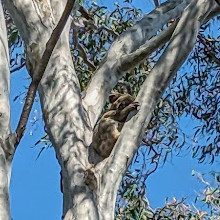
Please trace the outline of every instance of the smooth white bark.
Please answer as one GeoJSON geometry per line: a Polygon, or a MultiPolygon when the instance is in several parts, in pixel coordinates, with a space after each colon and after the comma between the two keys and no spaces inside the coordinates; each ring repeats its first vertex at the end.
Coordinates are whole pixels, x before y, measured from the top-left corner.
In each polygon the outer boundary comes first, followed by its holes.
{"type": "MultiPolygon", "coordinates": [[[[88,166],[88,153],[87,148],[91,141],[92,133],[83,108],[82,108],[79,83],[74,70],[68,44],[68,30],[61,38],[63,42],[59,41],[53,53],[44,76],[40,85],[39,90],[44,117],[45,122],[49,136],[56,151],[58,159],[62,169],[64,192],[64,214],[71,208],[72,212],[77,219],[96,219],[96,217],[89,216],[86,214],[92,211],[91,210],[93,206],[93,196],[88,192],[84,183],[84,172],[88,166]]],[[[95,209],[93,215],[95,215],[95,209]]]]}
{"type": "MultiPolygon", "coordinates": [[[[151,12],[138,22],[132,27],[121,34],[115,41],[110,48],[105,58],[96,71],[89,85],[84,93],[83,102],[86,109],[88,110],[91,123],[92,126],[94,126],[100,114],[110,92],[114,87],[117,83],[119,79],[123,76],[128,69],[123,70],[124,67],[121,61],[121,57],[126,57],[133,53],[145,44],[148,45],[148,40],[155,36],[158,30],[159,30],[172,19],[180,17],[185,7],[189,4],[190,0],[171,0],[167,1],[151,12]]],[[[214,13],[210,13],[210,17],[212,17],[219,13],[219,8],[215,2],[214,13]]],[[[161,46],[159,41],[158,43],[158,47],[161,46]]]]}
{"type": "Polygon", "coordinates": [[[155,36],[158,30],[160,29],[172,19],[179,17],[182,13],[185,7],[189,4],[190,0],[171,0],[162,4],[157,8],[151,12],[129,29],[121,34],[115,41],[110,48],[106,56],[95,73],[92,79],[85,92],[83,100],[86,109],[88,110],[91,123],[92,126],[94,126],[100,114],[110,92],[125,72],[121,71],[122,67],[122,64],[119,59],[123,56],[133,52],[138,49],[141,45],[145,44],[151,37],[155,36]]]}
{"type": "MultiPolygon", "coordinates": [[[[203,13],[209,10],[199,4],[211,0],[198,0],[195,12],[191,6],[186,10],[164,54],[160,59],[147,80],[142,87],[138,99],[141,105],[140,111],[123,128],[122,134],[109,158],[103,162],[103,167],[97,171],[98,185],[97,194],[89,189],[85,183],[85,172],[90,165],[88,161],[88,147],[91,143],[92,129],[99,115],[109,93],[118,80],[123,74],[123,62],[137,55],[142,56],[147,50],[147,41],[169,20],[180,16],[190,0],[174,0],[163,4],[136,24],[129,30],[124,33],[114,42],[105,59],[95,74],[85,93],[84,102],[85,109],[83,108],[79,83],[74,68],[69,48],[69,22],[66,26],[55,48],[39,87],[40,99],[46,128],[55,151],[62,170],[64,199],[63,212],[65,220],[75,219],[79,220],[96,219],[104,220],[114,219],[114,209],[117,191],[122,176],[137,149],[143,130],[151,117],[151,112],[170,79],[185,59],[193,46],[196,34],[202,21],[198,21],[198,16],[205,17],[203,13]],[[187,44],[186,53],[184,54],[181,46],[187,44]],[[189,19],[184,15],[189,12],[189,19]]],[[[24,40],[27,54],[28,66],[34,68],[45,49],[45,45],[51,34],[53,28],[62,14],[66,1],[53,0],[49,1],[27,0],[5,0],[5,4],[10,12],[24,40]],[[42,7],[45,2],[51,3],[42,7]]],[[[159,35],[148,42],[153,43],[161,37],[159,35]]],[[[161,41],[158,41],[156,46],[160,45],[161,41]]]]}
{"type": "Polygon", "coordinates": [[[10,132],[10,111],[9,100],[10,80],[10,70],[9,72],[10,65],[8,47],[7,35],[5,23],[4,16],[1,3],[0,4],[0,54],[0,104],[0,135],[3,136],[7,136],[10,132]]]}
{"type": "Polygon", "coordinates": [[[137,150],[143,135],[144,130],[151,118],[152,112],[168,84],[177,71],[186,59],[194,45],[200,26],[215,4],[214,0],[193,0],[185,10],[175,30],[167,47],[162,55],[143,84],[136,100],[140,103],[140,109],[137,114],[132,117],[124,126],[120,136],[103,170],[102,187],[100,194],[99,203],[103,216],[107,220],[113,219],[114,213],[114,207],[116,199],[116,193],[123,175],[132,159],[134,154],[137,150]],[[107,205],[109,211],[105,211],[107,205]],[[109,201],[113,201],[110,206],[109,201]]]}
{"type": "MultiPolygon", "coordinates": [[[[94,203],[94,196],[88,189],[84,182],[84,173],[88,166],[88,147],[91,141],[92,133],[87,115],[82,106],[80,86],[73,65],[69,47],[69,33],[70,21],[69,21],[62,34],[53,52],[39,87],[39,92],[44,119],[48,134],[53,145],[62,170],[63,182],[63,193],[64,197],[63,212],[64,217],[68,212],[66,219],[73,217],[77,219],[97,219],[97,208],[94,203]]],[[[28,63],[30,67],[34,68],[45,49],[45,45],[51,34],[54,20],[56,24],[63,12],[66,1],[59,1],[55,0],[49,1],[52,8],[53,15],[48,7],[44,14],[39,1],[10,0],[5,2],[7,7],[15,21],[18,28],[24,40],[27,54],[28,63]],[[44,16],[47,17],[49,22],[46,22],[44,16]]]]}
{"type": "Polygon", "coordinates": [[[10,155],[11,147],[7,142],[9,134],[11,133],[10,124],[10,112],[9,99],[10,81],[10,77],[9,64],[10,66],[9,57],[8,46],[7,35],[2,5],[0,1],[0,220],[7,220],[11,219],[10,214],[9,190],[10,177],[11,173],[11,163],[12,155],[10,155]]]}

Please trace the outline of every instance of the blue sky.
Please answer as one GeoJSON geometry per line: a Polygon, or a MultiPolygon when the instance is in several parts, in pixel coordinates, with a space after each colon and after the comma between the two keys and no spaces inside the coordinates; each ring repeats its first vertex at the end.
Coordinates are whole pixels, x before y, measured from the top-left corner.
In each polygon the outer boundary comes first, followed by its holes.
{"type": "MultiPolygon", "coordinates": [[[[24,138],[22,140],[15,155],[12,168],[12,174],[10,190],[12,216],[14,220],[57,220],[61,219],[62,211],[62,195],[60,192],[60,169],[55,156],[53,148],[49,148],[42,153],[38,160],[36,159],[41,147],[34,147],[34,143],[44,135],[42,117],[39,102],[35,102],[24,138]],[[38,121],[33,125],[31,124],[35,121],[38,121]]],[[[172,163],[168,161],[164,166],[159,168],[154,174],[149,177],[147,185],[147,194],[151,205],[155,208],[163,205],[166,197],[169,196],[169,198],[175,197],[179,199],[183,197],[187,197],[189,201],[193,201],[197,193],[201,190],[203,186],[196,178],[191,176],[192,169],[202,173],[211,171],[217,165],[212,166],[208,164],[198,164],[197,159],[191,159],[191,153],[183,157],[177,157],[173,158],[172,163]]],[[[11,91],[12,128],[15,129],[23,106],[23,96],[14,102],[12,101],[14,97],[20,93],[24,92],[25,88],[29,85],[28,75],[24,69],[20,71],[12,74],[11,91]]],[[[153,3],[146,0],[137,0],[132,3],[138,8],[142,8],[144,12],[153,9],[153,3]]],[[[182,128],[186,130],[193,125],[189,117],[181,123],[182,128]]],[[[102,0],[98,1],[112,8],[114,1],[107,1],[102,0]]],[[[120,3],[124,1],[117,1],[120,3]]]]}

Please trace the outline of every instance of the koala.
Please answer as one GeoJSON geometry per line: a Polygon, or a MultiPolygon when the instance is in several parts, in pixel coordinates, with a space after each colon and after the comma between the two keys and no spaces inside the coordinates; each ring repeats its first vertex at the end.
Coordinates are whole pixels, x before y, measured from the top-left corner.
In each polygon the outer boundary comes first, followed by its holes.
{"type": "Polygon", "coordinates": [[[100,161],[108,157],[110,154],[120,134],[120,132],[124,124],[129,113],[134,110],[137,110],[138,105],[139,106],[137,102],[135,102],[133,97],[127,94],[126,94],[115,93],[110,95],[109,100],[111,105],[110,106],[109,110],[105,113],[104,114],[98,123],[95,127],[93,134],[93,138],[91,146],[95,151],[102,159],[100,161]]]}
{"type": "Polygon", "coordinates": [[[134,102],[134,97],[128,94],[114,93],[109,96],[109,102],[111,103],[110,108],[110,110],[119,110],[123,109],[129,105],[130,104],[134,102]]]}

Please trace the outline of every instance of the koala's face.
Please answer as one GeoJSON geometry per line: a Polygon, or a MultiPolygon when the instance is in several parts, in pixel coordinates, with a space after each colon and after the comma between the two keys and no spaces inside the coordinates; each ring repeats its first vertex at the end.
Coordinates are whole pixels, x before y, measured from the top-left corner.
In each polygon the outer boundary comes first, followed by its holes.
{"type": "Polygon", "coordinates": [[[131,95],[127,94],[123,94],[117,93],[116,94],[112,94],[109,99],[112,104],[111,105],[110,110],[116,110],[116,109],[120,111],[121,110],[123,109],[134,101],[134,99],[131,95]]]}

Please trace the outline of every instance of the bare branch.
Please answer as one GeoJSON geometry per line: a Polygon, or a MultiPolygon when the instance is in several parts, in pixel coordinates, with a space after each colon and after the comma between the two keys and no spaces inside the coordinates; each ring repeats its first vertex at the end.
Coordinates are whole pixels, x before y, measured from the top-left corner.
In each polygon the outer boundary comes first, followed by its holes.
{"type": "Polygon", "coordinates": [[[23,68],[26,64],[24,61],[23,63],[22,63],[18,66],[10,70],[10,73],[13,73],[23,68]]]}
{"type": "Polygon", "coordinates": [[[81,6],[80,5],[78,11],[80,12],[82,16],[88,20],[92,19],[92,17],[88,12],[88,11],[81,6]]]}
{"type": "MultiPolygon", "coordinates": [[[[140,48],[133,52],[129,54],[125,55],[121,57],[121,67],[122,65],[121,71],[125,72],[126,71],[138,64],[149,56],[153,51],[162,46],[169,40],[177,24],[177,20],[176,20],[166,29],[159,34],[159,35],[152,38],[146,43],[141,46],[140,48]]],[[[220,61],[219,60],[214,54],[210,54],[215,62],[216,62],[218,65],[220,61]]],[[[209,19],[216,15],[213,15],[215,14],[211,12],[208,17],[209,19]]],[[[203,24],[207,22],[209,20],[206,18],[203,24]]],[[[220,12],[220,7],[218,7],[218,15],[220,12]]]]}
{"type": "Polygon", "coordinates": [[[11,164],[12,158],[14,154],[14,146],[10,143],[11,139],[10,114],[9,91],[10,91],[10,72],[9,68],[10,66],[7,35],[5,20],[2,5],[0,1],[0,196],[0,219],[4,219],[8,220],[11,219],[10,214],[9,190],[9,186],[11,173],[11,164]]]}
{"type": "Polygon", "coordinates": [[[142,139],[144,130],[151,118],[152,112],[161,96],[165,90],[169,82],[186,59],[194,45],[200,26],[209,13],[214,4],[214,0],[193,0],[185,10],[175,30],[167,47],[162,55],[143,84],[136,100],[140,103],[140,109],[138,113],[125,123],[120,136],[103,170],[102,183],[103,185],[100,194],[100,204],[103,204],[103,209],[109,200],[115,198],[115,192],[119,185],[122,177],[132,159],[134,154],[137,150],[142,139]]]}
{"type": "Polygon", "coordinates": [[[205,23],[209,21],[211,19],[220,14],[220,7],[216,4],[214,4],[213,9],[207,17],[204,22],[205,23]]]}
{"type": "Polygon", "coordinates": [[[156,8],[157,7],[159,6],[159,1],[157,0],[153,0],[156,8]]]}
{"type": "Polygon", "coordinates": [[[152,38],[138,49],[136,51],[129,54],[125,55],[121,57],[121,71],[126,72],[124,71],[128,71],[131,68],[137,65],[142,61],[148,57],[151,53],[165,44],[170,38],[177,24],[177,20],[168,27],[168,28],[161,32],[159,35],[152,38]]]}
{"type": "Polygon", "coordinates": [[[76,44],[75,46],[77,50],[78,48],[79,52],[80,56],[81,56],[86,64],[94,71],[96,68],[96,67],[93,62],[88,59],[83,45],[76,40],[76,44]]]}
{"type": "Polygon", "coordinates": [[[25,102],[19,122],[17,127],[16,130],[17,139],[15,145],[16,146],[18,145],[24,133],[26,126],[33,104],[37,89],[41,79],[42,78],[54,48],[63,30],[71,12],[74,5],[75,0],[68,0],[66,6],[62,15],[56,27],[53,31],[50,38],[46,44],[46,48],[36,68],[31,74],[33,78],[30,85],[28,90],[27,95],[25,102]]]}
{"type": "Polygon", "coordinates": [[[74,45],[75,49],[77,49],[79,53],[79,54],[87,65],[94,71],[96,68],[96,67],[92,61],[88,59],[88,58],[83,45],[79,43],[78,38],[78,27],[74,22],[74,20],[71,25],[71,26],[73,30],[73,35],[74,45]]]}

